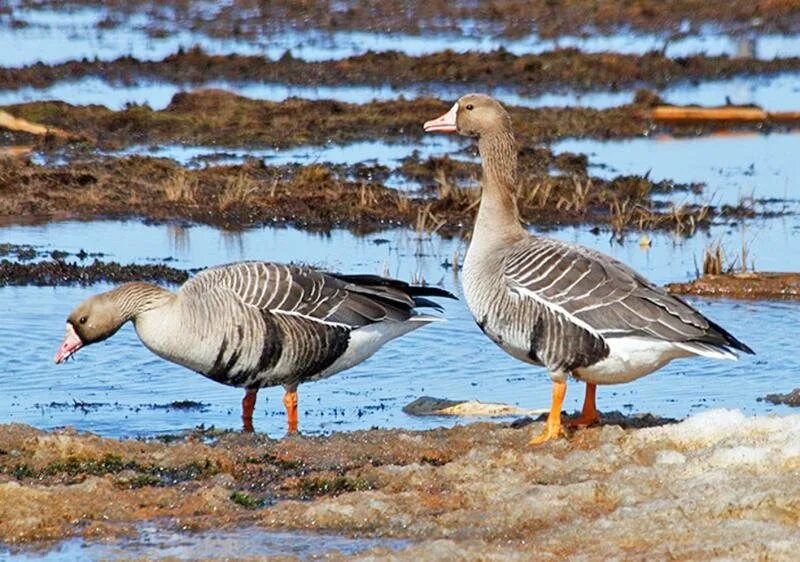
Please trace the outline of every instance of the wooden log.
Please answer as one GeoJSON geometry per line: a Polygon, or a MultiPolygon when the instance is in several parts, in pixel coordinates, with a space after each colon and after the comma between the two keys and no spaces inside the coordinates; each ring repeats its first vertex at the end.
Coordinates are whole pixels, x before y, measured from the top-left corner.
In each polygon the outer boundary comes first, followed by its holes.
{"type": "Polygon", "coordinates": [[[727,107],[711,108],[668,106],[657,106],[650,110],[651,118],[657,121],[712,121],[716,120],[729,121],[763,121],[768,119],[768,113],[762,109],[750,107],[727,107]]]}
{"type": "Polygon", "coordinates": [[[15,117],[6,111],[0,110],[0,127],[5,128],[10,130],[27,132],[36,135],[42,136],[51,135],[59,138],[68,139],[77,139],[81,137],[60,129],[43,125],[15,117]]]}
{"type": "Polygon", "coordinates": [[[729,121],[750,122],[771,120],[776,121],[800,121],[800,111],[769,112],[757,107],[729,106],[708,108],[704,107],[671,106],[665,105],[655,107],[649,110],[649,117],[654,120],[663,122],[698,121],[729,121]]]}

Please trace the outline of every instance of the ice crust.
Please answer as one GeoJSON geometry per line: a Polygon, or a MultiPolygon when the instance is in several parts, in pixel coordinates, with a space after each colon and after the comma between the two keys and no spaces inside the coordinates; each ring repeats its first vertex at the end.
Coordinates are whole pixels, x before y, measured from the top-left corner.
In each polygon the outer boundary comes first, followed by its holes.
{"type": "Polygon", "coordinates": [[[608,426],[577,433],[570,441],[563,440],[534,450],[521,439],[528,432],[497,428],[495,443],[483,443],[443,466],[376,467],[375,472],[386,485],[375,491],[348,494],[311,503],[285,502],[265,512],[265,523],[333,531],[413,537],[422,541],[400,552],[376,551],[363,554],[360,559],[557,560],[671,559],[692,560],[796,560],[800,541],[800,416],[748,417],[737,411],[715,410],[695,415],[678,424],[630,431],[608,426]]]}

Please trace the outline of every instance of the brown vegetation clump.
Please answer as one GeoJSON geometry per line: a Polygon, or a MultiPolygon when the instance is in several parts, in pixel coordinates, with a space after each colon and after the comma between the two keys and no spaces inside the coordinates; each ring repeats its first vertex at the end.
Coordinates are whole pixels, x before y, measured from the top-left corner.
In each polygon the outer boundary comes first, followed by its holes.
{"type": "Polygon", "coordinates": [[[65,79],[100,78],[113,83],[127,83],[138,80],[200,85],[219,80],[271,82],[305,85],[350,85],[354,84],[410,86],[424,82],[435,84],[454,84],[482,90],[488,85],[510,87],[529,94],[557,89],[588,90],[627,87],[643,87],[658,88],[685,81],[746,75],[766,75],[800,70],[800,57],[787,57],[765,60],[699,55],[674,59],[653,51],[644,55],[613,53],[588,53],[573,49],[561,49],[535,54],[517,55],[504,51],[458,53],[451,51],[415,56],[394,52],[370,52],[340,60],[308,61],[287,56],[274,60],[252,55],[211,55],[196,47],[169,56],[159,61],[147,61],[125,56],[112,61],[72,61],[51,65],[38,64],[25,67],[0,69],[0,82],[8,88],[32,87],[43,88],[65,79]]]}
{"type": "MultiPolygon", "coordinates": [[[[443,113],[453,101],[424,98],[409,100],[402,99],[355,104],[326,100],[308,100],[292,98],[279,102],[251,99],[221,90],[201,90],[176,94],[165,109],[156,111],[144,106],[129,106],[116,112],[101,106],[76,106],[58,101],[29,102],[6,107],[15,115],[51,127],[67,129],[89,140],[73,145],[87,148],[116,149],[141,144],[185,144],[238,147],[286,147],[310,144],[343,143],[369,139],[406,140],[422,137],[421,116],[443,113]]],[[[515,134],[521,147],[533,147],[539,143],[575,136],[607,139],[639,136],[657,130],[677,135],[726,130],[733,128],[762,130],[765,123],[714,121],[695,123],[656,124],[643,106],[633,104],[607,109],[577,107],[543,108],[508,107],[515,124],[515,134]]],[[[23,133],[9,133],[9,143],[30,144],[30,138],[23,133]]],[[[39,147],[44,151],[63,147],[52,138],[50,143],[39,147]]],[[[789,127],[794,122],[788,121],[773,126],[789,127]]]]}
{"type": "MultiPolygon", "coordinates": [[[[315,28],[329,31],[352,30],[387,32],[425,33],[459,30],[465,21],[472,22],[480,32],[514,36],[536,32],[545,37],[614,31],[621,26],[635,30],[678,34],[687,23],[693,28],[709,23],[727,27],[786,32],[797,27],[800,11],[796,3],[789,0],[730,1],[720,4],[691,0],[621,2],[617,0],[564,0],[560,1],[496,0],[492,2],[457,2],[437,0],[360,0],[344,3],[330,0],[316,2],[240,0],[218,4],[212,10],[208,5],[176,0],[165,2],[153,0],[134,0],[125,2],[106,2],[102,5],[108,16],[98,26],[114,27],[132,15],[148,14],[146,30],[153,36],[160,36],[176,28],[188,29],[217,38],[253,39],[288,29],[305,28],[312,22],[315,28]]],[[[22,0],[19,7],[61,7],[63,3],[57,0],[22,0]]],[[[98,0],[71,0],[70,5],[97,6],[98,0]]]]}
{"type": "MultiPolygon", "coordinates": [[[[401,193],[374,180],[355,178],[363,168],[315,164],[307,166],[267,166],[253,161],[239,166],[217,166],[188,170],[169,160],[146,157],[104,158],[56,167],[42,166],[20,160],[0,159],[0,215],[11,221],[32,217],[83,218],[139,216],[157,220],[192,220],[233,229],[262,224],[288,224],[320,231],[342,226],[358,232],[374,231],[398,224],[422,231],[458,234],[469,231],[479,200],[476,165],[445,158],[403,163],[399,172],[407,170],[424,185],[421,191],[401,193]]],[[[519,195],[520,216],[527,222],[541,224],[572,223],[607,224],[620,233],[630,228],[672,228],[689,235],[715,215],[711,208],[682,207],[678,210],[655,204],[649,196],[657,190],[687,188],[682,186],[655,184],[643,177],[618,177],[611,181],[587,176],[573,158],[554,157],[547,150],[522,165],[519,195]],[[558,161],[573,172],[550,176],[547,169],[558,161]]]]}

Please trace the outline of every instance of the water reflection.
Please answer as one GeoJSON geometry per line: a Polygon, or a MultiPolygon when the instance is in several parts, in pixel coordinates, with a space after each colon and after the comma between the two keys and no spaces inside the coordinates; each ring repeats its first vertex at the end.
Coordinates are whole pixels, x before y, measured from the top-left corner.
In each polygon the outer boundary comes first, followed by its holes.
{"type": "Polygon", "coordinates": [[[173,253],[178,254],[186,254],[190,252],[191,248],[191,244],[190,235],[191,229],[185,225],[177,223],[171,223],[166,225],[166,232],[168,240],[168,246],[173,253]]]}

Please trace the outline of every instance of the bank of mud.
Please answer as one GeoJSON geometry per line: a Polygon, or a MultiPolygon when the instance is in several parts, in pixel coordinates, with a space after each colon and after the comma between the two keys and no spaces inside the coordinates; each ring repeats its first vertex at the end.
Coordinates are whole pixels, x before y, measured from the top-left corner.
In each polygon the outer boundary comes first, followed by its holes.
{"type": "MultiPolygon", "coordinates": [[[[168,159],[135,156],[123,158],[104,158],[60,166],[45,166],[19,159],[0,159],[0,214],[5,222],[19,222],[28,217],[59,219],[142,218],[157,220],[186,220],[230,228],[264,225],[290,225],[305,229],[327,231],[340,226],[362,234],[401,225],[424,233],[433,232],[462,236],[470,230],[478,201],[479,165],[442,158],[407,158],[398,169],[402,176],[423,186],[415,191],[404,192],[388,187],[379,179],[389,174],[385,167],[307,165],[268,166],[257,160],[240,165],[187,169],[168,159]]],[[[716,217],[752,215],[751,209],[674,204],[654,200],[653,195],[698,187],[664,182],[656,183],[642,176],[622,176],[607,180],[586,175],[586,159],[578,155],[554,155],[546,150],[522,151],[519,203],[522,220],[536,225],[591,224],[622,232],[629,228],[668,229],[689,235],[716,217]],[[551,165],[564,171],[560,175],[548,174],[551,165]]]]}
{"type": "Polygon", "coordinates": [[[79,60],[50,65],[39,63],[19,68],[0,68],[0,84],[4,90],[24,87],[43,88],[60,81],[78,80],[91,77],[122,84],[153,82],[200,85],[215,81],[225,81],[243,83],[260,82],[310,86],[391,85],[396,87],[414,85],[455,85],[480,91],[501,85],[529,95],[556,90],[587,91],[639,87],[660,88],[685,82],[746,76],[765,76],[800,70],[800,57],[789,57],[766,60],[697,55],[689,57],[671,58],[657,52],[642,55],[611,53],[585,53],[573,48],[528,55],[517,55],[504,51],[458,53],[449,51],[420,56],[412,56],[396,52],[372,52],[339,60],[306,61],[287,54],[276,60],[250,55],[211,55],[196,47],[153,62],[126,56],[111,61],[79,60]]]}
{"type": "Polygon", "coordinates": [[[763,299],[775,300],[786,299],[796,300],[800,298],[800,273],[792,272],[757,272],[728,273],[713,275],[704,275],[697,279],[683,283],[672,283],[666,286],[668,291],[675,294],[754,300],[763,299]]]}
{"type": "Polygon", "coordinates": [[[798,547],[800,488],[795,475],[800,457],[794,442],[800,416],[748,418],[735,411],[704,412],[681,423],[628,430],[615,424],[576,431],[568,438],[533,449],[526,442],[542,423],[520,427],[483,423],[427,431],[373,430],[318,437],[297,436],[276,441],[260,435],[194,433],[168,442],[106,439],[69,430],[45,432],[21,425],[0,425],[0,539],[13,545],[79,535],[95,540],[132,535],[140,522],[185,532],[256,525],[272,529],[310,530],[349,536],[394,537],[413,541],[401,551],[378,548],[363,555],[402,560],[440,552],[466,560],[528,559],[534,544],[539,559],[557,560],[572,556],[695,559],[719,556],[789,560],[798,547]]]}
{"type": "MultiPolygon", "coordinates": [[[[176,94],[166,108],[156,111],[146,106],[133,106],[117,111],[96,105],[76,106],[57,101],[34,102],[4,106],[4,110],[16,117],[46,126],[61,129],[83,139],[83,146],[105,149],[115,149],[143,144],[175,144],[282,148],[292,146],[372,140],[399,141],[422,138],[424,121],[445,112],[455,100],[403,99],[356,104],[326,100],[308,100],[293,98],[280,102],[250,99],[222,90],[200,90],[176,94]]],[[[660,101],[651,93],[641,92],[632,104],[606,109],[570,107],[558,108],[541,108],[507,107],[512,118],[518,143],[523,147],[570,137],[589,137],[601,139],[638,137],[657,134],[696,135],[735,130],[765,132],[790,129],[798,124],[800,119],[779,122],[768,120],[736,122],[721,120],[690,122],[657,123],[650,114],[651,107],[660,101]]],[[[5,131],[0,137],[1,145],[21,145],[41,143],[27,133],[5,131]]],[[[48,136],[38,148],[45,150],[76,142],[48,136]]]]}
{"type": "Polygon", "coordinates": [[[143,281],[156,283],[179,284],[188,279],[189,272],[160,264],[123,264],[101,261],[96,259],[88,263],[82,263],[59,259],[26,263],[15,262],[4,259],[0,261],[0,287],[28,285],[40,286],[89,285],[97,283],[120,283],[136,281],[143,281]]]}
{"type": "Polygon", "coordinates": [[[285,1],[265,3],[254,0],[236,0],[217,7],[176,0],[165,3],[152,0],[99,2],[95,0],[23,0],[15,4],[20,12],[9,6],[0,13],[7,15],[9,22],[25,26],[25,9],[104,7],[105,15],[98,23],[99,28],[110,30],[122,25],[132,15],[147,15],[145,28],[151,36],[157,37],[177,29],[189,29],[219,38],[248,39],[293,28],[307,28],[312,21],[315,28],[328,31],[351,30],[416,33],[460,30],[466,25],[479,32],[515,36],[536,32],[545,37],[614,30],[621,28],[668,33],[684,32],[687,25],[692,28],[710,24],[736,29],[788,32],[796,29],[800,21],[800,8],[790,0],[755,1],[735,0],[721,4],[690,0],[679,0],[667,3],[656,0],[639,0],[635,2],[570,0],[558,2],[528,2],[521,0],[496,0],[490,3],[433,0],[391,0],[384,2],[369,0],[342,2],[331,0],[310,3],[285,1]]]}

